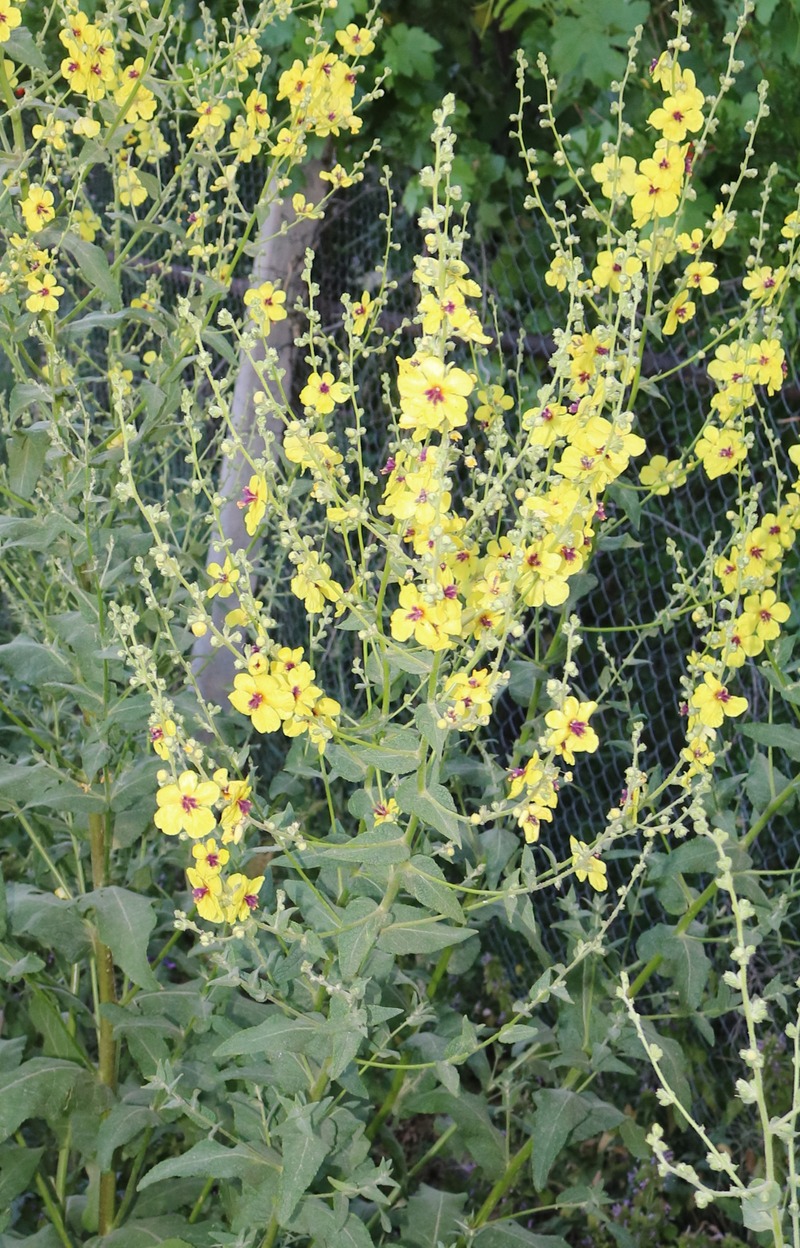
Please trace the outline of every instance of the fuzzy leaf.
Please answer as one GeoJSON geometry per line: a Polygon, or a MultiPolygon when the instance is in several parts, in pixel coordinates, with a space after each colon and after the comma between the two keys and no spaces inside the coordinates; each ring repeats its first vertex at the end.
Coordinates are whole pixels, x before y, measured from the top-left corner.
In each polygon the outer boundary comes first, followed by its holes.
{"type": "Polygon", "coordinates": [[[215,1140],[203,1140],[181,1155],[161,1162],[148,1171],[139,1182],[137,1190],[143,1190],[158,1182],[177,1177],[208,1178],[248,1178],[255,1167],[266,1165],[273,1169],[278,1165],[274,1151],[248,1144],[242,1144],[229,1148],[215,1140]]]}
{"type": "Polygon", "coordinates": [[[76,1080],[82,1072],[82,1068],[75,1063],[47,1057],[37,1057],[29,1060],[11,1072],[0,1075],[0,1141],[4,1141],[17,1130],[22,1123],[32,1118],[58,1119],[62,1117],[76,1080]]]}
{"type": "Polygon", "coordinates": [[[544,1187],[553,1164],[573,1131],[588,1115],[588,1108],[577,1094],[567,1089],[543,1089],[535,1093],[533,1097],[536,1107],[531,1124],[531,1132],[533,1136],[532,1175],[534,1186],[540,1192],[544,1187]]]}
{"type": "Polygon", "coordinates": [[[148,898],[116,886],[108,886],[87,894],[80,900],[81,909],[94,909],[96,926],[100,940],[110,949],[115,963],[138,986],[148,989],[157,989],[159,984],[147,960],[148,937],[157,923],[152,903],[148,898]]]}

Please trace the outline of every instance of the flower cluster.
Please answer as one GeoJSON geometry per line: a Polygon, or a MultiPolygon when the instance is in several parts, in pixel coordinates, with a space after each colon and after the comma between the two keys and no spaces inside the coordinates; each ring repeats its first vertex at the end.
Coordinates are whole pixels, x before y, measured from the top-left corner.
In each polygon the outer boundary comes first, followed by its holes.
{"type": "Polygon", "coordinates": [[[270,660],[262,648],[255,646],[250,649],[246,672],[241,672],[234,678],[234,691],[228,696],[232,706],[250,719],[256,732],[266,734],[282,730],[286,737],[296,737],[307,733],[311,741],[322,751],[334,731],[336,717],[341,713],[341,705],[334,699],[326,696],[314,682],[316,673],[304,659],[302,647],[291,649],[286,647],[276,648],[275,657],[270,660]]]}
{"type": "MultiPolygon", "coordinates": [[[[707,638],[707,648],[701,653],[694,652],[689,657],[693,683],[687,706],[687,743],[682,756],[688,766],[682,777],[684,783],[710,769],[714,762],[717,731],[727,718],[740,716],[748,709],[747,699],[730,692],[727,673],[740,668],[747,660],[762,653],[768,644],[777,640],[790,615],[790,606],[779,599],[775,589],[784,559],[794,544],[800,525],[800,495],[792,490],[778,511],[766,513],[714,563],[714,572],[725,602],[733,601],[733,607],[724,619],[716,621],[707,638]]],[[[800,465],[800,446],[789,450],[793,461],[800,465]]]]}
{"type": "MultiPolygon", "coordinates": [[[[166,770],[159,772],[159,786],[154,824],[168,836],[184,835],[193,841],[192,852],[195,864],[186,870],[194,902],[200,917],[215,923],[236,923],[242,921],[258,908],[258,895],[264,881],[264,875],[251,878],[240,871],[226,875],[224,870],[230,859],[229,846],[239,846],[252,808],[250,783],[246,780],[230,781],[226,769],[217,769],[210,780],[202,779],[194,770],[186,770],[172,777],[166,770]],[[221,845],[211,835],[219,825],[221,832],[221,845]]],[[[168,752],[167,743],[175,737],[175,724],[171,721],[151,726],[151,739],[160,758],[168,752]]]]}

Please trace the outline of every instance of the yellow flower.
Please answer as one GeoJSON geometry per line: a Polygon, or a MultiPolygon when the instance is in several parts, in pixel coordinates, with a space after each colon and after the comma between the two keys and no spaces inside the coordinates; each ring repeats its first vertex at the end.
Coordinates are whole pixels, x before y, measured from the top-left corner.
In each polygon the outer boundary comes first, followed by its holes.
{"type": "Polygon", "coordinates": [[[193,840],[209,835],[217,822],[211,807],[218,800],[220,793],[218,785],[210,781],[201,782],[195,772],[185,771],[178,778],[177,783],[167,784],[159,789],[156,798],[158,808],[154,817],[154,824],[167,835],[175,835],[184,830],[193,840]]]}
{"type": "Polygon", "coordinates": [[[352,306],[353,326],[353,333],[360,337],[363,333],[372,310],[370,306],[372,302],[371,297],[367,291],[364,291],[359,301],[352,306]]]}
{"type": "Polygon", "coordinates": [[[348,173],[341,164],[338,163],[333,166],[331,170],[323,170],[319,175],[321,180],[330,182],[336,189],[343,189],[353,185],[358,178],[354,175],[348,173]]]}
{"type": "Polygon", "coordinates": [[[241,575],[240,571],[234,564],[230,555],[226,555],[224,566],[214,561],[206,569],[213,582],[206,592],[207,598],[212,598],[218,595],[222,598],[228,598],[234,591],[234,587],[241,575]]]}
{"type": "Polygon", "coordinates": [[[713,211],[711,223],[706,227],[711,229],[710,237],[711,245],[716,249],[720,248],[724,243],[728,233],[732,230],[735,224],[736,216],[735,212],[726,211],[722,204],[717,204],[713,211]]]}
{"type": "Polygon", "coordinates": [[[408,359],[400,359],[398,382],[401,413],[399,423],[401,428],[413,430],[414,441],[421,441],[434,431],[447,432],[467,423],[467,397],[473,390],[473,380],[465,371],[454,366],[447,366],[435,356],[419,355],[408,359]]]}
{"type": "Polygon", "coordinates": [[[319,373],[313,372],[309,377],[299,396],[300,402],[306,407],[311,407],[318,415],[325,415],[331,413],[334,409],[335,404],[345,402],[349,393],[347,386],[342,381],[334,381],[333,374],[329,372],[319,373]]]}
{"type": "Polygon", "coordinates": [[[511,410],[514,406],[514,401],[512,397],[504,392],[501,386],[495,384],[478,390],[477,395],[479,405],[475,412],[475,419],[485,426],[492,423],[506,411],[511,410]]]}
{"type": "MultiPolygon", "coordinates": [[[[32,134],[35,139],[43,141],[47,146],[61,152],[66,150],[66,143],[64,137],[66,130],[66,123],[50,114],[44,125],[40,124],[32,126],[32,134]]],[[[2,0],[0,0],[0,14],[2,14],[2,0]]]]}
{"type": "Polygon", "coordinates": [[[686,779],[709,770],[713,764],[716,757],[705,738],[702,734],[693,734],[688,741],[686,746],[682,751],[682,757],[690,764],[685,774],[686,779]]]}
{"type": "Polygon", "coordinates": [[[284,304],[286,297],[285,292],[275,287],[272,282],[266,281],[256,288],[249,289],[244,296],[244,303],[250,310],[253,321],[265,336],[269,333],[272,323],[286,318],[287,314],[284,304]]]}
{"type": "Polygon", "coordinates": [[[271,733],[277,731],[281,724],[294,711],[294,700],[286,682],[268,674],[252,675],[248,673],[238,673],[234,680],[234,692],[229,695],[229,700],[236,710],[251,718],[254,729],[260,733],[271,733]]]}
{"type": "Polygon", "coordinates": [[[125,206],[138,207],[147,197],[148,192],[135,169],[125,162],[120,169],[118,180],[120,202],[125,206]]]}
{"type": "Polygon", "coordinates": [[[58,285],[54,276],[48,272],[41,273],[37,272],[27,278],[27,289],[32,292],[26,300],[26,306],[30,312],[56,312],[58,308],[58,297],[64,293],[64,288],[58,285]]]}
{"type": "Polygon", "coordinates": [[[79,117],[73,125],[73,132],[80,137],[90,139],[96,137],[101,128],[100,123],[91,117],[79,117]]]}
{"type": "Polygon", "coordinates": [[[236,159],[242,163],[249,163],[253,158],[261,153],[262,147],[260,143],[244,118],[240,116],[236,118],[230,137],[230,143],[236,154],[236,159]]]}
{"type": "Polygon", "coordinates": [[[780,635],[780,625],[787,621],[791,613],[788,605],[777,600],[775,592],[771,590],[766,590],[758,594],[748,595],[743,602],[744,617],[752,622],[756,636],[763,641],[775,640],[780,635]]]}
{"type": "Polygon", "coordinates": [[[100,218],[89,207],[85,207],[75,216],[75,224],[78,230],[79,235],[84,241],[93,242],[101,225],[100,218]]]}
{"type": "Polygon", "coordinates": [[[150,740],[157,755],[163,760],[168,760],[176,733],[176,723],[170,719],[152,724],[149,730],[150,740]]]}
{"type": "Polygon", "coordinates": [[[783,266],[774,270],[769,266],[761,266],[753,269],[743,280],[743,287],[750,293],[753,300],[767,306],[772,302],[774,297],[784,280],[787,271],[783,266]]]}
{"type": "Polygon", "coordinates": [[[398,804],[394,798],[389,799],[378,803],[373,807],[373,818],[376,826],[388,822],[396,822],[396,818],[400,813],[400,809],[398,804]]]}
{"type": "Polygon", "coordinates": [[[672,336],[676,331],[679,324],[685,324],[695,316],[696,304],[688,298],[688,291],[682,290],[675,298],[670,305],[663,329],[664,336],[672,336]]]}
{"type": "Polygon", "coordinates": [[[258,908],[258,894],[264,882],[264,876],[250,879],[243,874],[238,873],[233,875],[228,879],[224,901],[224,912],[227,922],[232,923],[244,921],[254,911],[258,908]]]}
{"type": "Polygon", "coordinates": [[[316,552],[311,551],[298,566],[296,575],[292,579],[290,585],[292,593],[304,602],[305,609],[311,615],[322,611],[326,600],[333,603],[337,602],[343,593],[343,587],[331,577],[331,568],[327,563],[321,560],[316,552]]]}
{"type": "Polygon", "coordinates": [[[651,112],[648,118],[649,124],[660,131],[669,142],[681,143],[689,132],[695,132],[701,129],[703,122],[702,108],[704,103],[703,93],[696,87],[695,77],[692,71],[688,69],[677,74],[671,88],[671,94],[665,98],[662,106],[651,112]]]}
{"type": "Polygon", "coordinates": [[[746,698],[733,696],[711,672],[705,672],[704,683],[693,691],[690,701],[691,710],[702,725],[713,728],[719,727],[723,722],[725,717],[735,717],[747,710],[748,703],[746,698]]]}
{"type": "Polygon", "coordinates": [[[451,637],[461,633],[461,606],[457,599],[449,600],[445,598],[435,603],[427,602],[414,584],[404,584],[400,591],[398,608],[393,612],[390,621],[392,637],[401,642],[407,641],[412,635],[419,645],[432,651],[438,651],[451,646],[451,637]]]}
{"type": "Polygon", "coordinates": [[[245,520],[245,529],[249,536],[253,537],[265,513],[269,494],[266,480],[261,474],[255,474],[250,477],[248,484],[243,490],[241,498],[237,502],[237,508],[246,509],[245,520]]]}
{"type": "Polygon", "coordinates": [[[597,703],[592,701],[582,702],[572,696],[567,696],[561,709],[553,709],[546,714],[545,723],[551,730],[546,739],[546,746],[561,756],[570,765],[574,763],[575,752],[595,752],[599,745],[599,740],[595,731],[590,726],[588,721],[597,708],[597,703]]]}
{"type": "Polygon", "coordinates": [[[545,283],[560,292],[565,290],[569,282],[575,279],[576,275],[574,262],[566,255],[556,255],[545,273],[545,283]]]}
{"type": "Polygon", "coordinates": [[[189,138],[206,137],[213,143],[219,135],[230,116],[230,108],[224,102],[204,101],[197,105],[198,121],[189,133],[189,138]]]}
{"type": "Polygon", "coordinates": [[[653,494],[659,496],[667,496],[671,489],[684,484],[687,478],[686,470],[682,468],[680,460],[668,461],[665,456],[657,455],[652,458],[647,465],[643,466],[640,471],[640,480],[643,486],[650,488],[653,494]]]}
{"type": "Polygon", "coordinates": [[[747,450],[742,433],[732,428],[721,429],[713,425],[708,425],[697,444],[696,453],[702,463],[707,476],[712,480],[731,472],[746,458],[747,450]]]}
{"type": "Polygon", "coordinates": [[[25,199],[21,201],[21,210],[27,227],[30,233],[38,233],[55,217],[54,198],[51,192],[38,184],[31,184],[25,199]]]}
{"type": "Polygon", "coordinates": [[[639,258],[629,255],[623,248],[617,248],[613,250],[601,250],[597,256],[597,263],[592,272],[592,277],[594,284],[602,288],[610,288],[613,293],[617,294],[630,286],[630,278],[641,271],[642,263],[639,258]]]}
{"type": "Polygon", "coordinates": [[[208,874],[195,868],[189,867],[186,872],[192,892],[192,897],[201,918],[211,922],[220,923],[225,921],[225,916],[220,901],[223,890],[223,884],[219,874],[208,874]]]}
{"type": "Polygon", "coordinates": [[[354,23],[349,23],[344,31],[336,31],[336,39],[346,54],[353,57],[366,56],[374,50],[375,44],[369,29],[357,27],[354,23]]]}
{"type": "Polygon", "coordinates": [[[328,434],[322,431],[309,435],[300,425],[288,426],[284,439],[283,448],[287,461],[298,464],[303,469],[309,468],[318,472],[328,473],[342,462],[343,457],[339,451],[329,445],[328,434]]]}
{"type": "Polygon", "coordinates": [[[719,288],[719,280],[713,276],[715,268],[714,263],[694,261],[687,266],[685,274],[685,280],[689,289],[698,290],[704,295],[712,293],[719,288]]]}
{"type": "Polygon", "coordinates": [[[214,839],[209,839],[201,844],[197,843],[192,846],[192,854],[196,862],[195,869],[205,878],[220,874],[221,870],[229,861],[229,851],[223,847],[219,847],[214,839]]]}
{"type": "Polygon", "coordinates": [[[574,836],[570,836],[570,848],[572,856],[572,867],[579,882],[583,882],[588,878],[591,887],[597,891],[605,891],[607,887],[607,868],[598,856],[592,854],[589,848],[584,842],[577,840],[574,836]]]}
{"type": "Polygon", "coordinates": [[[21,22],[21,14],[19,9],[9,3],[8,0],[0,0],[0,43],[6,43],[10,37],[11,32],[19,26],[21,22]]]}
{"type": "Polygon", "coordinates": [[[678,235],[676,242],[679,249],[685,253],[696,255],[702,251],[704,235],[702,229],[696,228],[690,233],[685,232],[678,235]]]}
{"type": "Polygon", "coordinates": [[[603,161],[592,165],[591,169],[592,177],[601,184],[602,195],[608,199],[625,197],[633,195],[636,190],[636,162],[632,157],[626,156],[619,157],[616,152],[612,152],[604,157],[603,161]]]}
{"type": "Polygon", "coordinates": [[[266,94],[253,89],[245,102],[245,114],[248,126],[253,132],[266,131],[270,125],[270,119],[268,111],[266,94]]]}

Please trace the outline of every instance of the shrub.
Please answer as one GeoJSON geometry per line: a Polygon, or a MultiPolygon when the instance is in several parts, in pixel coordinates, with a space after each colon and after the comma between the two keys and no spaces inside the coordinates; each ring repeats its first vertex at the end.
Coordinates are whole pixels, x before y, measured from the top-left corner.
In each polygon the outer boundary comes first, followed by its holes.
{"type": "Polygon", "coordinates": [[[524,58],[516,127],[530,199],[551,233],[552,350],[546,382],[530,393],[523,361],[494,350],[490,312],[466,261],[466,207],[454,178],[453,98],[436,110],[415,268],[417,316],[392,324],[395,201],[387,176],[385,257],[370,285],[343,293],[340,323],[322,322],[313,254],[305,253],[300,294],[269,265],[285,232],[301,231],[361,177],[373,154],[348,147],[382,81],[359,93],[381,24],[374,13],[311,13],[305,55],[269,78],[268,56],[293,5],[269,4],[215,27],[209,13],[190,58],[167,0],[95,13],[51,11],[31,30],[16,7],[4,6],[1,316],[7,373],[2,536],[9,639],[0,649],[8,719],[0,799],[10,818],[0,968],[10,988],[0,1102],[8,1241],[215,1244],[497,1244],[564,1245],[577,1209],[625,1244],[598,1184],[564,1185],[553,1167],[587,1141],[616,1140],[692,1188],[699,1208],[719,1200],[729,1224],[799,1243],[795,1186],[798,1054],[791,1100],[776,1117],[759,1045],[795,991],[777,978],[757,992],[752,975],[757,945],[780,928],[781,908],[757,885],[747,850],[797,790],[776,768],[774,750],[796,751],[797,730],[781,723],[780,700],[796,705],[783,579],[800,511],[767,410],[786,374],[780,322],[795,273],[799,210],[788,214],[777,247],[765,227],[770,171],[735,309],[723,302],[713,256],[736,226],[736,193],[751,176],[755,130],[768,111],[762,93],[739,170],[702,228],[683,229],[694,175],[738,71],[739,21],[719,93],[708,96],[684,62],[687,14],[650,72],[663,100],[649,115],[648,154],[632,157],[623,105],[636,69],[636,39],[612,105],[618,137],[587,172],[557,127],[547,63],[541,120],[571,194],[549,206],[527,137],[524,58]],[[634,585],[623,611],[633,644],[590,688],[581,668],[602,586],[589,570],[634,544],[641,515],[694,488],[719,499],[720,530],[692,563],[670,541],[660,610],[642,621],[634,585]],[[659,971],[684,1012],[741,1015],[746,1034],[737,1099],[754,1113],[756,1157],[746,1176],[684,1073],[681,1043],[644,1012],[641,993],[659,971]],[[713,389],[705,422],[663,457],[633,427],[639,405],[687,367],[706,359],[713,389]],[[669,763],[658,767],[634,675],[643,639],[691,630],[685,670],[662,688],[676,702],[669,763]],[[474,985],[498,930],[523,940],[522,992],[498,988],[486,1022],[474,985]],[[730,731],[744,716],[757,751],[747,784],[753,814],[737,809],[730,731]],[[623,921],[654,887],[669,916],[628,950],[623,921]],[[581,816],[577,797],[593,768],[619,798],[581,816]],[[726,965],[706,956],[713,905],[722,896],[726,965]],[[648,342],[676,342],[679,362],[647,374],[648,342]],[[264,182],[252,208],[240,192],[241,169],[255,163],[264,182]],[[384,375],[383,402],[366,404],[362,384],[376,367],[384,375]],[[639,1123],[624,1080],[650,1080],[639,1123]],[[48,32],[57,26],[65,54],[57,65],[48,32]],[[547,895],[561,917],[547,931],[547,895]],[[320,193],[308,170],[321,158],[320,193]]]}

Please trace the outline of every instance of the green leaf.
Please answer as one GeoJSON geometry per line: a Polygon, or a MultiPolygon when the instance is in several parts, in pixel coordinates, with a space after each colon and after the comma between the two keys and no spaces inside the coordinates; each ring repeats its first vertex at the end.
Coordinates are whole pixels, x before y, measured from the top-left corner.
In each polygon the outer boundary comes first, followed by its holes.
{"type": "Polygon", "coordinates": [[[437,952],[445,948],[468,939],[476,934],[473,929],[466,927],[456,928],[437,921],[426,911],[417,907],[396,904],[392,909],[392,922],[381,930],[377,943],[378,948],[394,954],[412,954],[437,952]]]}
{"type": "Polygon", "coordinates": [[[403,775],[418,769],[420,758],[420,737],[415,731],[408,729],[393,729],[386,733],[381,742],[377,745],[361,744],[357,747],[359,759],[369,766],[394,775],[403,775]]]}
{"type": "Polygon", "coordinates": [[[0,645],[0,667],[7,671],[16,681],[39,685],[65,681],[72,678],[71,668],[62,655],[53,649],[20,634],[10,642],[0,645]]]}
{"type": "Polygon", "coordinates": [[[407,889],[419,902],[437,915],[441,915],[461,923],[465,921],[464,913],[454,890],[450,888],[440,867],[431,858],[419,855],[415,855],[406,866],[403,877],[407,889]]]}
{"type": "Polygon", "coordinates": [[[527,708],[531,701],[536,683],[546,681],[548,677],[547,670],[530,660],[512,660],[508,665],[508,669],[511,673],[507,688],[510,696],[517,704],[527,708]]]}
{"type": "Polygon", "coordinates": [[[310,1045],[321,1036],[323,1020],[306,1017],[288,1018],[278,1011],[275,1016],[256,1026],[239,1031],[215,1049],[213,1055],[217,1058],[262,1053],[268,1053],[272,1056],[282,1052],[305,1053],[310,1045]]]}
{"type": "Polygon", "coordinates": [[[800,729],[790,725],[766,724],[745,724],[740,728],[743,735],[766,747],[779,749],[786,753],[793,760],[800,761],[800,729]]]}
{"type": "Polygon", "coordinates": [[[390,67],[393,76],[414,78],[429,81],[435,77],[436,65],[433,54],[441,49],[441,44],[420,27],[410,27],[402,22],[393,23],[383,41],[382,52],[384,63],[390,67]]]}
{"type": "Polygon", "coordinates": [[[2,864],[0,864],[0,938],[5,937],[8,927],[8,903],[2,864]]]}
{"type": "Polygon", "coordinates": [[[415,711],[415,721],[425,741],[434,752],[437,757],[441,757],[447,734],[445,729],[439,727],[440,716],[433,703],[420,704],[415,711]]]}
{"type": "Polygon", "coordinates": [[[342,916],[343,929],[337,936],[337,947],[340,972],[344,981],[348,982],[358,974],[363,963],[373,949],[377,937],[387,917],[374,900],[362,897],[355,899],[348,904],[342,916]]]}
{"type": "Polygon", "coordinates": [[[9,400],[9,412],[13,422],[23,413],[30,415],[38,408],[43,416],[48,412],[52,401],[52,394],[48,389],[38,383],[32,382],[16,382],[12,389],[9,400]]]}
{"type": "Polygon", "coordinates": [[[475,1248],[570,1248],[566,1240],[559,1235],[538,1234],[524,1228],[510,1220],[501,1220],[481,1229],[473,1241],[475,1248]]]}
{"type": "Polygon", "coordinates": [[[147,959],[149,937],[157,921],[151,899],[116,886],[108,886],[84,895],[79,902],[81,910],[94,909],[99,938],[110,950],[115,963],[137,986],[148,989],[157,989],[159,985],[147,959]]]}
{"type": "Polygon", "coordinates": [[[278,1129],[282,1144],[283,1163],[279,1186],[279,1195],[276,1215],[281,1226],[286,1225],[301,1196],[306,1192],[330,1151],[330,1144],[323,1136],[312,1120],[312,1115],[319,1107],[315,1104],[304,1106],[293,1112],[278,1129]]]}
{"type": "Polygon", "coordinates": [[[440,784],[434,782],[420,792],[418,789],[416,777],[408,777],[397,787],[396,800],[404,813],[415,815],[425,825],[438,831],[448,839],[460,846],[461,842],[458,820],[454,802],[450,792],[440,784]]]}
{"type": "Polygon", "coordinates": [[[35,1175],[45,1148],[31,1148],[15,1145],[1,1145],[0,1150],[0,1210],[7,1210],[13,1200],[27,1189],[35,1175]]]}
{"type": "Polygon", "coordinates": [[[13,30],[3,45],[3,52],[8,54],[12,59],[18,63],[47,74],[51,72],[47,62],[33,40],[31,32],[23,26],[21,26],[13,30]]]}
{"type": "Polygon", "coordinates": [[[46,430],[27,430],[13,433],[7,444],[9,475],[8,479],[10,489],[21,498],[28,499],[32,496],[42,472],[47,452],[50,446],[50,436],[46,430]]]}
{"type": "Polygon", "coordinates": [[[169,1214],[164,1216],[130,1219],[122,1226],[104,1236],[90,1238],[84,1242],[83,1248],[193,1248],[196,1242],[196,1228],[192,1240],[181,1237],[177,1232],[192,1234],[192,1229],[187,1223],[185,1217],[169,1214]]]}
{"type": "Polygon", "coordinates": [[[101,1122],[97,1134],[97,1161],[101,1171],[111,1170],[114,1151],[138,1136],[149,1126],[156,1125],[158,1121],[157,1115],[147,1106],[124,1103],[115,1104],[101,1122]]]}
{"type": "Polygon", "coordinates": [[[169,1179],[188,1176],[194,1178],[248,1178],[254,1168],[265,1166],[275,1169],[278,1163],[275,1152],[257,1144],[240,1144],[233,1147],[227,1147],[215,1140],[203,1140],[178,1157],[173,1157],[159,1163],[146,1173],[139,1182],[137,1190],[142,1191],[156,1183],[169,1179]]]}
{"type": "MultiPolygon", "coordinates": [[[[301,851],[294,850],[292,857],[304,867],[332,864],[341,864],[353,867],[384,867],[405,861],[410,857],[410,850],[404,836],[394,824],[386,823],[346,841],[329,842],[322,845],[313,845],[301,851]]],[[[278,860],[288,864],[288,858],[278,860]]]]}
{"type": "Polygon", "coordinates": [[[104,299],[109,302],[114,311],[119,311],[122,305],[118,278],[111,272],[106,255],[99,247],[67,231],[63,236],[62,244],[76,262],[81,277],[90,287],[94,287],[104,299]]]}
{"type": "Polygon", "coordinates": [[[355,754],[349,749],[334,744],[327,747],[325,755],[331,778],[339,777],[354,783],[361,782],[366,778],[367,768],[355,754]]]}
{"type": "Polygon", "coordinates": [[[88,931],[78,912],[76,902],[58,898],[54,894],[21,884],[8,885],[9,923],[14,936],[28,935],[48,951],[55,950],[69,962],[75,962],[87,952],[91,943],[88,931]]]}
{"type": "Polygon", "coordinates": [[[531,1133],[533,1137],[532,1176],[535,1189],[539,1192],[543,1190],[552,1167],[572,1132],[588,1116],[588,1107],[576,1093],[564,1088],[556,1089],[543,1089],[533,1094],[536,1109],[531,1120],[531,1133]]]}
{"type": "Polygon", "coordinates": [[[33,995],[29,1005],[29,1016],[33,1025],[43,1038],[42,1051],[45,1056],[56,1057],[89,1065],[88,1059],[75,1038],[68,1029],[59,1011],[48,994],[34,986],[30,986],[33,995]]]}
{"type": "Polygon", "coordinates": [[[0,941],[0,980],[11,983],[16,982],[42,970],[46,964],[37,954],[26,953],[18,947],[0,941]]]}
{"type": "Polygon", "coordinates": [[[423,1183],[410,1198],[403,1216],[402,1242],[414,1248],[437,1248],[441,1244],[450,1244],[458,1233],[458,1226],[467,1198],[465,1193],[453,1193],[437,1190],[423,1183]]]}
{"type": "Polygon", "coordinates": [[[637,944],[637,953],[645,962],[660,953],[662,960],[659,970],[673,980],[682,1004],[689,1010],[696,1010],[699,1006],[710,974],[711,964],[705,953],[702,942],[699,937],[677,931],[665,924],[658,924],[641,935],[637,944]]]}
{"type": "Polygon", "coordinates": [[[29,518],[22,518],[11,516],[0,516],[0,552],[17,547],[35,550],[50,550],[58,537],[68,529],[69,525],[62,515],[51,514],[46,516],[36,515],[29,518]]]}
{"type": "Polygon", "coordinates": [[[506,1154],[503,1135],[492,1123],[485,1100],[480,1096],[463,1091],[457,1096],[443,1088],[411,1096],[404,1104],[404,1117],[416,1113],[448,1115],[459,1127],[456,1139],[458,1144],[464,1146],[489,1180],[494,1181],[503,1176],[506,1166],[506,1154]]]}
{"type": "Polygon", "coordinates": [[[744,1225],[747,1229],[755,1231],[770,1231],[773,1227],[772,1211],[780,1206],[782,1199],[782,1189],[776,1181],[752,1180],[748,1188],[747,1196],[742,1202],[742,1217],[744,1225]]]}
{"type": "Polygon", "coordinates": [[[49,1121],[58,1121],[62,1116],[77,1078],[82,1074],[82,1068],[75,1063],[47,1057],[37,1057],[29,1060],[11,1072],[0,1075],[0,1141],[4,1141],[17,1130],[22,1123],[32,1118],[45,1118],[49,1121]]]}

